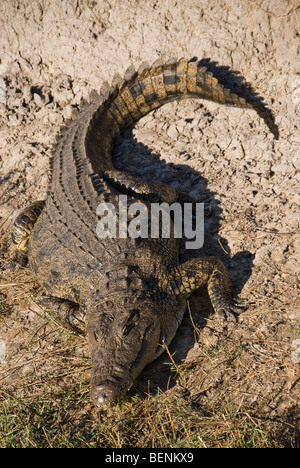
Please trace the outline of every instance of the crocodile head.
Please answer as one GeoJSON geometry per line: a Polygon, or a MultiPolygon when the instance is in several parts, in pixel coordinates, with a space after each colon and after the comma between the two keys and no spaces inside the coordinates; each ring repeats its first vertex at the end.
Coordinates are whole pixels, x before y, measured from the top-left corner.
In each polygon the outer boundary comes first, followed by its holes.
{"type": "Polygon", "coordinates": [[[88,336],[91,349],[92,363],[91,398],[96,405],[103,405],[118,400],[130,387],[138,375],[147,364],[155,359],[164,351],[164,343],[168,344],[174,336],[178,326],[178,321],[174,319],[174,309],[170,308],[168,315],[164,309],[164,314],[159,313],[161,307],[151,302],[143,301],[142,307],[137,305],[135,300],[128,308],[121,313],[117,308],[120,304],[120,298],[116,298],[116,305],[111,302],[109,313],[103,312],[103,307],[97,306],[98,311],[102,308],[101,312],[91,314],[88,323],[88,336]]]}

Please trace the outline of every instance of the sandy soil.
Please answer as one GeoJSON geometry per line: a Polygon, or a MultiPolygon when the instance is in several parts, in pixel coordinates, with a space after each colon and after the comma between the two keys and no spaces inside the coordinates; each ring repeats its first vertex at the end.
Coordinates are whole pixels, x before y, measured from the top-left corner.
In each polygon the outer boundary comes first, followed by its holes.
{"type": "MultiPolygon", "coordinates": [[[[299,67],[300,45],[300,7],[298,0],[204,0],[158,1],[80,0],[58,1],[1,0],[0,7],[0,207],[1,224],[0,337],[6,344],[6,361],[0,364],[1,386],[12,392],[17,390],[17,383],[33,375],[42,375],[47,365],[55,372],[62,364],[60,356],[55,360],[53,353],[61,339],[56,332],[43,334],[33,350],[30,344],[37,332],[46,326],[40,307],[32,300],[41,289],[28,270],[10,271],[14,253],[10,239],[11,224],[19,210],[35,200],[46,197],[49,174],[49,162],[56,136],[93,89],[99,90],[105,80],[111,81],[115,73],[123,74],[129,65],[181,56],[207,59],[207,66],[228,86],[243,95],[242,77],[262,97],[275,116],[281,137],[276,142],[256,112],[221,107],[209,102],[192,100],[182,103],[172,103],[146,117],[120,137],[115,148],[115,165],[143,178],[169,183],[197,197],[206,196],[206,252],[224,260],[229,268],[235,291],[252,303],[237,324],[220,322],[211,312],[205,292],[197,293],[190,302],[194,326],[188,313],[172,347],[177,362],[185,362],[187,371],[171,386],[159,380],[159,386],[202,407],[209,406],[218,396],[228,405],[257,407],[257,414],[276,422],[283,433],[296,434],[299,423],[300,304],[299,299],[300,205],[300,80],[299,67]]],[[[141,381],[156,383],[155,363],[141,377],[141,381]]],[[[79,353],[88,357],[88,349],[84,346],[79,353]]],[[[192,252],[182,252],[182,259],[187,258],[192,252]]]]}

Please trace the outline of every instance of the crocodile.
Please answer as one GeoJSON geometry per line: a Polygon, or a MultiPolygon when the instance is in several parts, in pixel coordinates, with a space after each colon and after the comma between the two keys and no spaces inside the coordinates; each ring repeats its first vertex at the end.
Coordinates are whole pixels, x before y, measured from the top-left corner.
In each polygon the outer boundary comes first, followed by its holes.
{"type": "Polygon", "coordinates": [[[150,112],[171,101],[186,98],[208,99],[218,103],[256,110],[277,139],[276,128],[272,114],[261,105],[251,103],[223,86],[212,73],[197,60],[181,58],[165,62],[157,61],[151,65],[144,63],[137,70],[130,66],[122,80],[118,74],[111,86],[105,85],[99,94],[79,114],[58,141],[51,165],[51,180],[47,199],[35,203],[21,212],[13,225],[12,234],[13,242],[19,253],[26,257],[38,281],[55,302],[54,313],[65,323],[85,333],[90,345],[92,366],[91,387],[91,399],[97,405],[104,405],[118,400],[131,386],[144,367],[158,357],[171,342],[181,322],[186,309],[187,298],[197,289],[206,284],[213,309],[224,318],[236,317],[244,309],[238,301],[232,298],[230,278],[227,269],[217,257],[199,257],[180,264],[178,241],[173,235],[169,238],[115,237],[98,238],[96,228],[98,220],[97,208],[100,203],[111,203],[117,207],[119,194],[126,194],[129,206],[138,200],[149,206],[154,202],[169,203],[191,201],[189,197],[166,184],[155,182],[144,182],[114,167],[111,154],[114,140],[129,126],[150,112]]]}

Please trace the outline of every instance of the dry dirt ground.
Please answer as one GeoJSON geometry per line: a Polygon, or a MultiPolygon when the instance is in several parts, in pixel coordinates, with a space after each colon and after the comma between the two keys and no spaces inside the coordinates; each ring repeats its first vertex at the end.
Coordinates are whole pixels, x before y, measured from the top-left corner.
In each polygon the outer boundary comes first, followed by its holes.
{"type": "MultiPolygon", "coordinates": [[[[224,84],[246,97],[251,84],[251,92],[257,92],[274,114],[281,135],[277,142],[255,112],[223,107],[209,102],[192,100],[182,103],[172,103],[150,114],[124,133],[115,144],[115,165],[143,178],[169,183],[197,197],[204,197],[206,206],[206,233],[205,252],[221,258],[228,266],[234,285],[234,291],[250,301],[250,306],[237,323],[224,323],[212,314],[205,291],[199,291],[190,301],[190,309],[170,349],[178,372],[174,380],[163,370],[167,355],[146,369],[137,383],[147,392],[154,392],[158,384],[161,391],[190,402],[194,409],[211,409],[216,405],[234,409],[249,408],[260,418],[267,420],[277,437],[294,447],[299,437],[300,304],[299,300],[300,220],[300,72],[300,6],[298,0],[165,0],[95,0],[1,0],[0,7],[0,209],[1,222],[0,338],[5,344],[5,353],[0,351],[0,377],[2,398],[28,392],[33,384],[45,382],[50,389],[58,379],[62,388],[73,378],[88,381],[90,371],[88,347],[82,338],[68,334],[52,321],[34,299],[42,290],[28,269],[13,270],[14,251],[10,239],[11,223],[21,208],[46,196],[49,173],[49,162],[56,136],[93,89],[98,91],[105,80],[111,81],[116,72],[123,74],[129,65],[139,66],[141,62],[180,56],[201,58],[224,84]]],[[[182,251],[183,260],[196,253],[182,251]]]]}

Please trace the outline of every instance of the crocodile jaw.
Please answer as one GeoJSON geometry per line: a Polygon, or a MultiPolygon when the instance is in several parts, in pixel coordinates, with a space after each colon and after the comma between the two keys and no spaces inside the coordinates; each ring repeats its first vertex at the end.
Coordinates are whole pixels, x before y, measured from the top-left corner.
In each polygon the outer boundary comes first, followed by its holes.
{"type": "Polygon", "coordinates": [[[131,335],[124,337],[113,334],[97,336],[93,327],[89,327],[88,331],[89,341],[91,346],[92,364],[91,398],[94,403],[100,406],[105,405],[118,400],[130,387],[139,374],[146,365],[157,357],[158,353],[156,352],[159,344],[161,333],[161,325],[159,319],[155,323],[152,319],[149,325],[144,322],[136,326],[131,335]]]}

